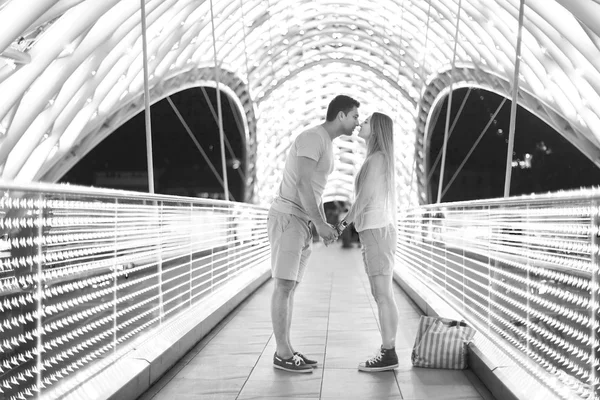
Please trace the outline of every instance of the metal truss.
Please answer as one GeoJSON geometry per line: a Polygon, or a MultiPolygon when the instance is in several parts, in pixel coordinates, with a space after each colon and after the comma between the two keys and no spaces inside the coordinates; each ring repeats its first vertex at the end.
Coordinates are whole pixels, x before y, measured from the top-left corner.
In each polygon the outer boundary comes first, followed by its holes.
{"type": "MultiPolygon", "coordinates": [[[[505,96],[513,85],[519,1],[463,0],[459,14],[458,1],[370,0],[359,1],[319,0],[216,0],[212,2],[193,0],[146,0],[146,10],[150,96],[153,103],[182,88],[205,84],[211,80],[208,71],[214,67],[213,34],[216,39],[216,63],[222,72],[218,82],[236,96],[241,115],[246,117],[248,164],[247,201],[268,203],[278,183],[277,176],[291,139],[303,129],[322,120],[329,99],[342,92],[360,100],[362,117],[375,110],[391,113],[397,130],[399,190],[402,203],[422,202],[425,188],[413,176],[424,167],[419,143],[434,81],[439,94],[453,81],[478,87],[493,88],[505,96]],[[460,70],[443,80],[451,62],[471,66],[468,81],[460,70]],[[456,34],[456,16],[460,15],[460,28],[456,34]]],[[[142,27],[139,0],[0,0],[0,166],[2,179],[21,181],[55,181],[104,137],[143,108],[142,27]]],[[[519,102],[548,122],[598,164],[597,149],[600,144],[600,5],[594,0],[526,0],[519,74],[519,102]]],[[[353,139],[339,142],[336,167],[325,200],[350,198],[349,186],[361,156],[360,144],[353,139]]]]}

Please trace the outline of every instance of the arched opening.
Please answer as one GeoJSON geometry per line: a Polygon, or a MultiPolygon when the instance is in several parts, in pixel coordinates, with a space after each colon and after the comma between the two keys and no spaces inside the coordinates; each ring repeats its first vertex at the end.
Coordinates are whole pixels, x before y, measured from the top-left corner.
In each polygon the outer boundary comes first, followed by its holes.
{"type": "MultiPolygon", "coordinates": [[[[155,193],[208,198],[224,198],[223,188],[219,180],[222,176],[222,167],[217,108],[216,89],[209,87],[188,89],[170,96],[172,102],[197,142],[194,141],[167,98],[151,105],[152,137],[155,193]]],[[[64,183],[148,192],[145,122],[143,111],[117,129],[84,157],[59,180],[64,183]]],[[[234,101],[225,93],[221,91],[223,129],[225,138],[225,153],[230,199],[243,202],[247,169],[246,140],[244,133],[243,119],[234,101]]]]}
{"type": "MultiPolygon", "coordinates": [[[[443,202],[503,197],[510,118],[510,100],[506,100],[495,117],[492,117],[503,101],[503,97],[483,89],[471,89],[448,142],[442,196],[443,202]]],[[[514,147],[512,162],[511,196],[595,186],[600,182],[600,169],[570,142],[559,133],[536,116],[519,106],[517,112],[514,147]]],[[[440,178],[441,160],[445,128],[448,96],[440,106],[438,115],[429,137],[427,164],[427,173],[429,177],[429,203],[436,202],[440,178]]],[[[470,89],[466,88],[453,91],[451,123],[456,119],[460,106],[470,89]]]]}

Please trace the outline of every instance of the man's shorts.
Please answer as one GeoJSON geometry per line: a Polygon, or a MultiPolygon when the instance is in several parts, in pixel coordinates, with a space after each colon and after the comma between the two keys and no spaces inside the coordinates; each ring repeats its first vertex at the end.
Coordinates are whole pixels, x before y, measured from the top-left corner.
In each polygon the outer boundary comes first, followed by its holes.
{"type": "Polygon", "coordinates": [[[268,235],[271,248],[271,261],[272,277],[300,282],[304,274],[312,248],[312,223],[292,214],[283,213],[270,209],[268,216],[267,224],[268,230],[268,235]]]}
{"type": "Polygon", "coordinates": [[[385,275],[393,275],[394,259],[396,247],[397,235],[393,225],[386,227],[371,229],[366,229],[360,232],[359,235],[362,246],[361,250],[366,271],[368,276],[385,275]]]}

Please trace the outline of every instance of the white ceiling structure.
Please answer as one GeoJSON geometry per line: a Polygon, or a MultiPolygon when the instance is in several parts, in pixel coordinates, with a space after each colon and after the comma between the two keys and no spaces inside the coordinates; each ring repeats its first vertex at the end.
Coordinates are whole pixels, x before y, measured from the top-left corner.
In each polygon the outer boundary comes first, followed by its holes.
{"type": "MultiPolygon", "coordinates": [[[[389,113],[395,122],[400,195],[404,202],[425,201],[428,121],[451,87],[482,87],[510,98],[515,63],[519,0],[315,0],[160,0],[146,0],[150,103],[192,86],[218,86],[237,103],[244,118],[247,154],[249,201],[268,203],[275,190],[287,150],[295,134],[323,119],[328,102],[337,94],[349,94],[360,101],[362,118],[376,110],[389,113]]],[[[0,172],[3,180],[34,181],[56,181],[117,127],[144,109],[141,0],[0,0],[0,172]]],[[[600,3],[596,0],[526,0],[519,80],[519,103],[559,131],[599,166],[600,160],[600,3]]],[[[338,139],[337,161],[325,198],[346,200],[351,194],[353,177],[363,154],[356,138],[338,139]]]]}

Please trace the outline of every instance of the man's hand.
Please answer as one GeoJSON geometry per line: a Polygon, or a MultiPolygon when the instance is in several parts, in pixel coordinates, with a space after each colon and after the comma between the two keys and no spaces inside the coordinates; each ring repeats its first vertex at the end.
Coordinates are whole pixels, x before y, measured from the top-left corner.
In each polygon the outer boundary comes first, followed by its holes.
{"type": "Polygon", "coordinates": [[[322,223],[315,225],[318,233],[321,238],[323,238],[324,242],[326,246],[334,242],[338,237],[337,231],[334,227],[329,224],[322,222],[322,223]]]}
{"type": "Polygon", "coordinates": [[[332,238],[329,240],[324,240],[324,244],[327,246],[333,243],[337,240],[339,236],[336,235],[336,236],[332,238]]]}

